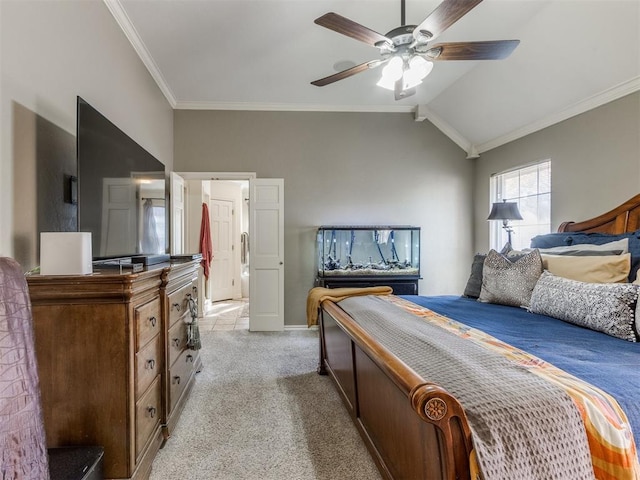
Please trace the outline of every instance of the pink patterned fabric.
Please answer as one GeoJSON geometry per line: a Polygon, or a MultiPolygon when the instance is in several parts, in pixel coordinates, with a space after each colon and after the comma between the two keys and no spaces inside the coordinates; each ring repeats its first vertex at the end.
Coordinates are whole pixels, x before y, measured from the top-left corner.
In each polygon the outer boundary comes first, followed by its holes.
{"type": "Polygon", "coordinates": [[[47,449],[40,396],[30,302],[27,284],[19,264],[10,258],[0,257],[0,480],[49,480],[47,449]]]}

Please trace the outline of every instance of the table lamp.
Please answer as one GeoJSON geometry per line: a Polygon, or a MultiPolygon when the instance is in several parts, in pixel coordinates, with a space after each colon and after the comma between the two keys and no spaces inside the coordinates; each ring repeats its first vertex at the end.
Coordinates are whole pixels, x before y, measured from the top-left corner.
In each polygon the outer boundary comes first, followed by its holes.
{"type": "Polygon", "coordinates": [[[522,220],[523,218],[520,213],[516,202],[507,202],[506,199],[501,202],[493,203],[492,208],[487,220],[502,220],[504,228],[508,235],[508,243],[511,244],[511,235],[513,231],[512,227],[509,224],[509,220],[522,220]]]}

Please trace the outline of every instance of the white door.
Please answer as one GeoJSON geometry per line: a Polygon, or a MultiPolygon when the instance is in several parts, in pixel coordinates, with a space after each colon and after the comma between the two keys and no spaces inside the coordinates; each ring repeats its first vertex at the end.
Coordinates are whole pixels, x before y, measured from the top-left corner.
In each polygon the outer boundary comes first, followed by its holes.
{"type": "Polygon", "coordinates": [[[135,185],[133,179],[129,178],[103,178],[101,237],[101,250],[98,255],[103,256],[124,255],[139,251],[137,243],[137,218],[135,185]]]}
{"type": "Polygon", "coordinates": [[[171,246],[170,250],[171,254],[180,254],[184,253],[185,237],[185,183],[183,178],[175,173],[171,171],[170,180],[170,209],[171,221],[170,236],[171,246]]]}
{"type": "Polygon", "coordinates": [[[233,262],[233,202],[226,200],[212,199],[209,204],[210,210],[210,216],[212,245],[214,254],[211,266],[211,293],[212,301],[219,301],[233,298],[234,289],[233,262]]]}
{"type": "Polygon", "coordinates": [[[250,273],[250,331],[280,331],[284,329],[284,217],[283,213],[284,205],[283,197],[284,179],[250,179],[250,201],[249,210],[250,226],[249,230],[251,250],[250,273]]]}

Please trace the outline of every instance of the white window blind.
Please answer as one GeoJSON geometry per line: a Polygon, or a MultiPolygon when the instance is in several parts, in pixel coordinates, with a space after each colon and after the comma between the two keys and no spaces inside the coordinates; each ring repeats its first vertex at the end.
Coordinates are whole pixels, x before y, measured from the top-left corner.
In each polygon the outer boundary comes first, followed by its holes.
{"type": "MultiPolygon", "coordinates": [[[[550,218],[551,200],[551,161],[547,160],[532,165],[492,175],[490,180],[491,198],[492,203],[501,201],[516,202],[523,220],[509,220],[510,225],[513,229],[512,240],[512,247],[517,250],[530,247],[530,239],[534,236],[550,232],[551,224],[550,218]]],[[[499,251],[507,241],[508,236],[501,221],[490,221],[490,247],[499,251]]]]}

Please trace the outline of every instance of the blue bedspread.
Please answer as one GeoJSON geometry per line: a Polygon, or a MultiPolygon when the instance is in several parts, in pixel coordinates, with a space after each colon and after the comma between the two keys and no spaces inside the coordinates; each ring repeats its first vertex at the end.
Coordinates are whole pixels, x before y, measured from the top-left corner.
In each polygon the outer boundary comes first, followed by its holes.
{"type": "Polygon", "coordinates": [[[609,393],[615,398],[626,413],[631,425],[636,445],[640,450],[640,344],[619,339],[553,318],[528,312],[522,308],[482,303],[470,298],[455,296],[435,296],[431,297],[407,295],[401,297],[474,328],[479,329],[513,346],[532,354],[581,379],[609,393]]]}

